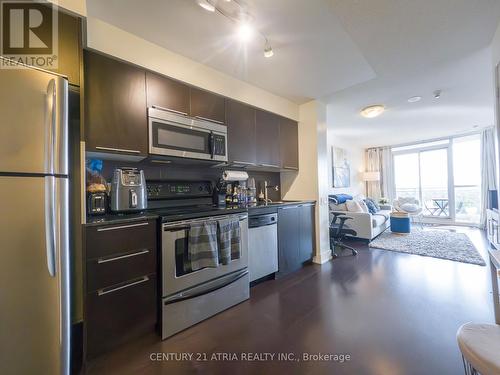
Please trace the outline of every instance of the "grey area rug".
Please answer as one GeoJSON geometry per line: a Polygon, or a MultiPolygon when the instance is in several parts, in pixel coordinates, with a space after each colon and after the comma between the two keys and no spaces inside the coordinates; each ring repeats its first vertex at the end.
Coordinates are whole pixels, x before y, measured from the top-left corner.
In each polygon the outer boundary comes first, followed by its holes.
{"type": "Polygon", "coordinates": [[[453,232],[448,230],[412,228],[412,233],[408,234],[396,234],[388,230],[383,233],[370,243],[369,247],[417,255],[432,257],[485,266],[485,262],[475,247],[466,234],[453,232]]]}

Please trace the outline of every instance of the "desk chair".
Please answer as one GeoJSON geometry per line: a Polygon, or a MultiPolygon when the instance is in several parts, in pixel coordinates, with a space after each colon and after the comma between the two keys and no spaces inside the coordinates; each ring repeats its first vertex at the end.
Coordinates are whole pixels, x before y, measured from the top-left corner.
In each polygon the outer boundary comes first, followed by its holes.
{"type": "Polygon", "coordinates": [[[356,250],[352,247],[347,245],[343,242],[346,235],[357,236],[357,232],[351,229],[345,227],[345,222],[353,218],[345,216],[344,217],[345,213],[340,213],[336,212],[331,214],[333,217],[330,223],[329,229],[330,235],[330,245],[332,252],[332,257],[334,258],[338,257],[335,251],[335,247],[337,246],[351,251],[354,256],[358,254],[356,250]]]}

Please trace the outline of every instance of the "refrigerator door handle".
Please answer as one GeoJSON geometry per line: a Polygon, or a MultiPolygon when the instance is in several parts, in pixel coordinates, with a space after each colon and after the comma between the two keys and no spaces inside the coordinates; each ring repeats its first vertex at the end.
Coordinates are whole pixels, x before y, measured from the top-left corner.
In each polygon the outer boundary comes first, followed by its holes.
{"type": "Polygon", "coordinates": [[[56,218],[56,178],[53,176],[45,176],[45,225],[46,247],[47,266],[50,276],[55,277],[56,271],[56,249],[57,245],[56,218]]]}
{"type": "Polygon", "coordinates": [[[46,97],[46,114],[45,137],[45,168],[48,173],[54,173],[54,152],[55,144],[56,122],[56,105],[57,101],[56,92],[56,86],[55,79],[51,79],[48,84],[47,88],[46,97]]]}

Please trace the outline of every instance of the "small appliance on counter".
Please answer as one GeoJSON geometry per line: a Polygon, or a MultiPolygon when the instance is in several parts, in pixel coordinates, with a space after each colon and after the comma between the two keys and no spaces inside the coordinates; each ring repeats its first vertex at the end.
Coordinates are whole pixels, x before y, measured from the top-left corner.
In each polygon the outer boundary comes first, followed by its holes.
{"type": "Polygon", "coordinates": [[[88,159],[86,162],[86,185],[87,183],[86,191],[87,199],[86,206],[88,215],[102,215],[106,214],[108,207],[107,183],[101,173],[103,166],[102,160],[94,159],[88,159]]]}
{"type": "Polygon", "coordinates": [[[87,192],[87,215],[104,215],[106,212],[108,203],[107,194],[104,190],[103,192],[87,192]]]}
{"type": "Polygon", "coordinates": [[[114,212],[122,212],[141,211],[147,209],[147,193],[146,182],[143,171],[136,168],[121,167],[114,170],[111,191],[111,210],[114,212]]]}

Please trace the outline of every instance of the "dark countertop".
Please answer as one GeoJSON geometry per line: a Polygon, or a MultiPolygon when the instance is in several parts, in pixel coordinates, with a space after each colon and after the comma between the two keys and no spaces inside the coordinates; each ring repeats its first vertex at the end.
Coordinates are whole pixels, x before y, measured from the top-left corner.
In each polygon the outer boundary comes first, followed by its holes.
{"type": "MultiPolygon", "coordinates": [[[[148,220],[154,220],[159,218],[158,213],[147,211],[142,212],[125,214],[110,214],[99,216],[95,216],[87,217],[87,221],[86,226],[90,226],[109,225],[130,222],[148,220]]],[[[315,200],[307,200],[305,201],[282,201],[269,204],[259,204],[254,206],[243,208],[235,208],[233,212],[245,212],[247,209],[250,215],[258,213],[275,213],[279,207],[306,204],[315,204],[315,200]]]]}

